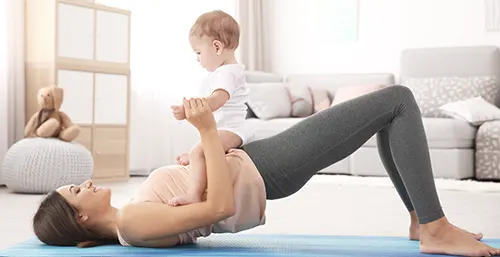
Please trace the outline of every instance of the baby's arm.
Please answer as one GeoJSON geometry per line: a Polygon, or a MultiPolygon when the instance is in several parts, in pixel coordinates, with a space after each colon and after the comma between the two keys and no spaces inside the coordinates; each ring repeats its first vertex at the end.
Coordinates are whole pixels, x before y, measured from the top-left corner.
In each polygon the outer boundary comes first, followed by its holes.
{"type": "Polygon", "coordinates": [[[228,92],[226,90],[222,89],[216,89],[211,95],[207,97],[207,101],[209,104],[213,112],[217,110],[221,107],[228,101],[230,96],[228,92]]]}
{"type": "Polygon", "coordinates": [[[213,112],[214,112],[223,106],[227,102],[237,89],[237,84],[233,72],[229,70],[221,70],[212,76],[212,80],[209,85],[211,94],[207,97],[207,101],[209,104],[213,112]]]}
{"type": "MultiPolygon", "coordinates": [[[[211,95],[207,97],[207,101],[209,104],[213,113],[215,111],[217,110],[225,104],[229,99],[229,93],[226,91],[222,89],[216,89],[211,95]]],[[[182,120],[186,118],[185,115],[183,105],[178,105],[180,106],[173,105],[175,106],[171,106],[171,108],[173,112],[174,117],[178,120],[182,120]]]]}

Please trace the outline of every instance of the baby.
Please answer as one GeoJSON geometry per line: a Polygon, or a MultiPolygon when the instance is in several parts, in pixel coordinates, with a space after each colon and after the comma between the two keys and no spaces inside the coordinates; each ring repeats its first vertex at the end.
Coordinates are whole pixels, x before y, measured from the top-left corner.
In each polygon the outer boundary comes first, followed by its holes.
{"type": "MultiPolygon", "coordinates": [[[[201,83],[201,93],[207,100],[213,112],[223,147],[226,152],[232,148],[236,148],[250,141],[254,133],[244,126],[247,110],[246,104],[248,93],[244,71],[245,66],[236,62],[235,51],[239,44],[240,33],[238,24],[234,18],[222,11],[213,11],[201,15],[190,30],[190,44],[197,55],[197,59],[201,66],[211,73],[201,83]]],[[[177,162],[182,165],[190,165],[189,180],[189,188],[187,194],[175,197],[167,203],[173,206],[182,205],[199,202],[206,188],[206,167],[204,155],[201,143],[197,143],[188,153],[181,154],[177,158],[177,162]]],[[[174,117],[178,120],[186,119],[183,106],[178,106],[172,106],[174,117]]]]}

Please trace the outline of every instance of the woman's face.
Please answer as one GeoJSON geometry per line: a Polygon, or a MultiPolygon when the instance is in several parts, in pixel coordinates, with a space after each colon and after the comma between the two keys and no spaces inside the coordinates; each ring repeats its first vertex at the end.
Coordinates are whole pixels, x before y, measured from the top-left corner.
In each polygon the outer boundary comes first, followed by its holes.
{"type": "Polygon", "coordinates": [[[107,212],[110,208],[111,192],[110,188],[101,187],[97,187],[93,185],[91,180],[88,180],[79,185],[68,185],[58,188],[57,190],[66,200],[66,201],[76,209],[79,215],[78,219],[82,222],[93,219],[99,219],[99,217],[107,212]]]}

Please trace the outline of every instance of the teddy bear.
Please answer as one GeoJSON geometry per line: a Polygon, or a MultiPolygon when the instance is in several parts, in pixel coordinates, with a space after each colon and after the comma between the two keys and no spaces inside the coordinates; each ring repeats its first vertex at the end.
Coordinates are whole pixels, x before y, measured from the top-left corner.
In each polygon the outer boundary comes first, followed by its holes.
{"type": "Polygon", "coordinates": [[[67,142],[73,141],[80,133],[80,128],[74,124],[67,114],[59,110],[63,101],[64,92],[63,88],[53,85],[54,86],[49,86],[39,89],[37,99],[39,110],[31,116],[25,128],[24,134],[25,138],[32,137],[41,137],[46,138],[55,137],[67,142]]]}

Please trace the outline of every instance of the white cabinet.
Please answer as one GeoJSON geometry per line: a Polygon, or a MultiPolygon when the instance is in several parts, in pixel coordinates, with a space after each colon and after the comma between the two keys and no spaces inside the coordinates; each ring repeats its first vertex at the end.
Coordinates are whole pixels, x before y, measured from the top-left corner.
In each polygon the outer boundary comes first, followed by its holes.
{"type": "Polygon", "coordinates": [[[95,117],[94,124],[119,125],[126,125],[128,118],[128,76],[125,75],[113,74],[95,73],[95,117]]]}
{"type": "Polygon", "coordinates": [[[130,31],[129,27],[129,15],[121,13],[104,10],[97,10],[83,6],[74,5],[63,3],[58,3],[57,28],[58,56],[60,57],[101,61],[125,64],[129,62],[129,35],[130,31]]]}
{"type": "Polygon", "coordinates": [[[99,125],[126,125],[128,122],[128,76],[119,74],[94,73],[90,72],[65,70],[59,70],[57,74],[58,85],[64,89],[64,101],[60,109],[68,114],[75,124],[84,125],[94,124],[99,125]]]}
{"type": "Polygon", "coordinates": [[[127,180],[129,173],[129,134],[130,122],[129,118],[130,66],[129,56],[130,46],[130,11],[103,5],[91,0],[24,0],[26,17],[24,33],[26,38],[25,67],[26,71],[26,101],[25,116],[29,118],[39,109],[35,96],[40,88],[55,84],[64,89],[64,98],[61,108],[81,130],[80,134],[74,141],[83,145],[92,152],[94,160],[94,168],[92,177],[112,181],[127,180]]]}
{"type": "Polygon", "coordinates": [[[74,124],[84,125],[93,124],[93,100],[94,74],[90,72],[65,70],[58,70],[57,75],[57,84],[64,89],[64,94],[63,103],[61,107],[61,111],[65,112],[72,120],[74,124]]]}
{"type": "Polygon", "coordinates": [[[96,10],[96,60],[101,61],[120,63],[128,63],[129,55],[129,16],[124,14],[99,10],[96,10]]]}
{"type": "Polygon", "coordinates": [[[57,48],[59,57],[82,59],[91,60],[94,58],[94,20],[95,10],[90,8],[62,3],[58,3],[57,26],[57,48]]]}

